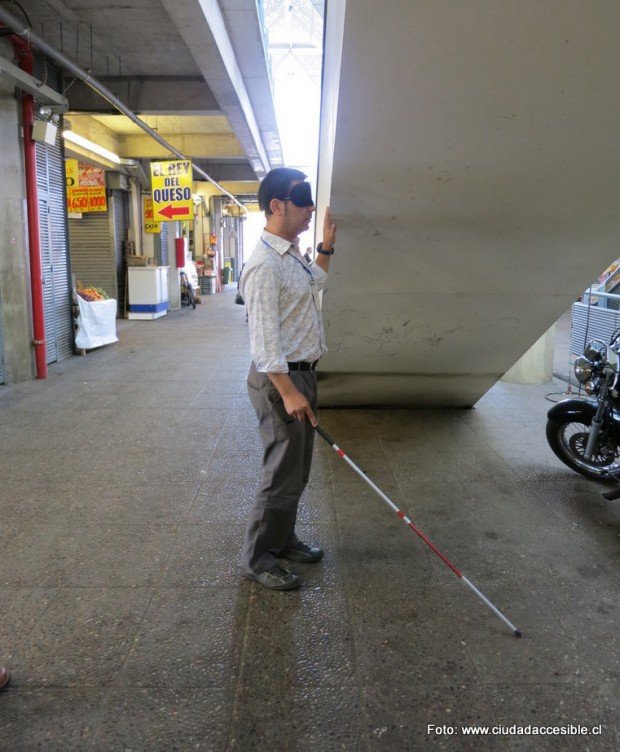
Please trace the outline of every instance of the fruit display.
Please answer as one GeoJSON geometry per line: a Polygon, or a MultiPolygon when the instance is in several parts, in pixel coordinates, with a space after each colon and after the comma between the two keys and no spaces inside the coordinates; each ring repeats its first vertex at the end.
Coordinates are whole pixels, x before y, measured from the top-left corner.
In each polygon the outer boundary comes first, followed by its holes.
{"type": "Polygon", "coordinates": [[[77,294],[86,301],[91,302],[100,301],[109,299],[109,297],[105,291],[101,288],[92,286],[84,286],[78,280],[76,290],[77,294]]]}

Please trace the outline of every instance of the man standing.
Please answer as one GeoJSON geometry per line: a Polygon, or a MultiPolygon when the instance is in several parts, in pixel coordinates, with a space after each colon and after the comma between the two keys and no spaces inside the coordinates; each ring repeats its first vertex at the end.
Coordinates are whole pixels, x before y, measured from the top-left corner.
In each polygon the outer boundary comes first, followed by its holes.
{"type": "Polygon", "coordinates": [[[327,351],[319,304],[319,293],[325,284],[337,230],[326,209],[323,227],[323,241],[317,248],[318,258],[309,265],[298,248],[298,235],[308,229],[314,206],[310,188],[302,172],[288,168],[277,168],[269,172],[261,183],[258,194],[259,206],[266,214],[266,227],[254,252],[244,267],[240,288],[247,307],[251,350],[253,360],[248,377],[248,392],[259,421],[259,429],[264,449],[262,478],[250,515],[243,552],[242,565],[246,576],[273,590],[291,590],[300,587],[301,577],[275,561],[278,557],[304,563],[316,563],[323,557],[323,550],[298,540],[295,530],[298,502],[309,478],[314,437],[318,359],[327,351]]]}

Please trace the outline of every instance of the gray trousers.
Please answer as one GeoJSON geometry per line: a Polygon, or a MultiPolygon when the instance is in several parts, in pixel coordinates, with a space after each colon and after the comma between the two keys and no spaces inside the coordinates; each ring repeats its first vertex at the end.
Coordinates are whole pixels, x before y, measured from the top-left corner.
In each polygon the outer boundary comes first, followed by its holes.
{"type": "MultiPolygon", "coordinates": [[[[249,396],[258,418],[260,434],[264,448],[262,477],[250,514],[242,557],[242,565],[245,572],[258,572],[266,570],[275,564],[277,554],[285,548],[296,544],[298,540],[295,531],[295,525],[299,500],[309,478],[315,432],[309,421],[297,421],[286,413],[282,399],[266,374],[258,372],[252,363],[247,381],[249,396]]],[[[316,411],[317,376],[316,371],[291,371],[289,375],[297,389],[308,399],[313,411],[316,411]]]]}

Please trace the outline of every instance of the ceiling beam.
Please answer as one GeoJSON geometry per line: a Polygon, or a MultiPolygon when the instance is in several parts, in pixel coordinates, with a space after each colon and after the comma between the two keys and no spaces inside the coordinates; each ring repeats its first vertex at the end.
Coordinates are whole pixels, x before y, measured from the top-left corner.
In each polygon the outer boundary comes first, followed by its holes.
{"type": "Polygon", "coordinates": [[[196,157],[192,162],[206,171],[215,178],[218,182],[227,181],[251,181],[255,179],[254,173],[251,167],[245,160],[236,162],[219,162],[215,160],[204,160],[196,157]]]}
{"type": "MultiPolygon", "coordinates": [[[[215,133],[209,134],[199,133],[189,134],[162,134],[169,143],[189,158],[235,158],[244,157],[245,153],[235,135],[231,133],[215,133]]],[[[165,148],[146,135],[138,134],[134,135],[120,135],[118,139],[120,156],[135,158],[173,158],[165,148]]]]}
{"type": "MultiPolygon", "coordinates": [[[[271,167],[249,95],[218,3],[213,0],[161,0],[209,87],[217,99],[257,176],[262,177],[271,167]]],[[[263,49],[262,65],[267,69],[263,49]]],[[[261,61],[257,57],[257,66],[261,61]]],[[[255,23],[258,25],[258,14],[255,23]]]]}
{"type": "Polygon", "coordinates": [[[68,129],[110,151],[120,156],[126,156],[120,153],[121,148],[119,136],[109,128],[89,116],[72,113],[63,121],[63,129],[68,129]]]}
{"type": "Polygon", "coordinates": [[[0,78],[4,79],[14,86],[25,92],[31,94],[38,101],[45,104],[51,105],[61,111],[66,111],[68,107],[68,101],[64,96],[9,61],[0,56],[0,78]]]}
{"type": "MultiPolygon", "coordinates": [[[[122,157],[135,159],[172,158],[169,151],[149,136],[143,133],[131,134],[118,134],[89,115],[71,113],[66,121],[66,127],[122,157]]],[[[244,158],[244,151],[233,133],[202,133],[174,134],[161,132],[162,137],[172,146],[190,158],[216,159],[244,158]]]]}
{"type": "Polygon", "coordinates": [[[272,86],[272,71],[268,51],[268,41],[264,27],[264,18],[263,3],[256,0],[217,0],[236,55],[239,67],[249,95],[269,160],[272,168],[282,166],[283,162],[282,148],[275,110],[274,96],[272,86]]]}
{"type": "MultiPolygon", "coordinates": [[[[223,114],[216,99],[202,77],[186,77],[164,76],[155,77],[137,76],[112,76],[98,79],[131,109],[144,114],[152,114],[219,115],[223,114]]],[[[83,82],[77,80],[69,90],[72,110],[87,112],[103,112],[106,105],[98,94],[83,82]]],[[[114,108],[108,106],[109,112],[117,112],[114,108]]]]}

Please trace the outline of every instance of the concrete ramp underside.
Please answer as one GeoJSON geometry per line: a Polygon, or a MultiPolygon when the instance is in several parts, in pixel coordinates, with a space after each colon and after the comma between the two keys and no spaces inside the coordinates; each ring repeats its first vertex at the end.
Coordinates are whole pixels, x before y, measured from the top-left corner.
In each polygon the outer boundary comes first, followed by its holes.
{"type": "Polygon", "coordinates": [[[324,404],[472,405],[501,377],[620,252],[620,152],[617,147],[620,100],[617,96],[620,66],[620,4],[567,4],[563,1],[510,3],[492,0],[375,2],[331,0],[328,8],[319,183],[319,212],[329,202],[339,224],[337,250],[323,304],[330,353],[322,363],[321,398],[324,404]]]}

